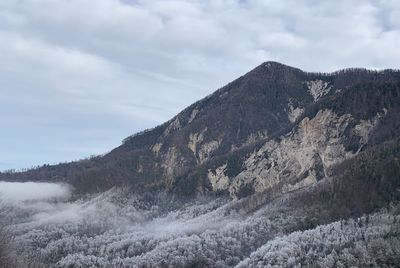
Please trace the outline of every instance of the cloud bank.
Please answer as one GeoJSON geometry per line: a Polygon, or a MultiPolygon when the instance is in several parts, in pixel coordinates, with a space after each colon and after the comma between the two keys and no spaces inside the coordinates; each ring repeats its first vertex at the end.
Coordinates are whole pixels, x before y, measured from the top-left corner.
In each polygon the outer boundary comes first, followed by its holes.
{"type": "Polygon", "coordinates": [[[64,199],[69,197],[70,193],[70,188],[66,185],[51,183],[35,183],[33,182],[19,183],[1,182],[0,180],[0,201],[6,203],[13,203],[25,201],[38,201],[52,199],[64,199]]]}
{"type": "Polygon", "coordinates": [[[400,60],[400,5],[398,1],[351,0],[327,1],[301,0],[270,1],[250,0],[185,1],[101,0],[29,0],[21,1],[5,0],[0,2],[0,82],[2,86],[0,97],[0,120],[2,124],[0,162],[0,169],[27,167],[33,165],[70,160],[105,152],[117,145],[124,137],[167,120],[186,106],[206,95],[264,61],[275,60],[311,71],[331,71],[346,67],[397,68],[400,60]]]}

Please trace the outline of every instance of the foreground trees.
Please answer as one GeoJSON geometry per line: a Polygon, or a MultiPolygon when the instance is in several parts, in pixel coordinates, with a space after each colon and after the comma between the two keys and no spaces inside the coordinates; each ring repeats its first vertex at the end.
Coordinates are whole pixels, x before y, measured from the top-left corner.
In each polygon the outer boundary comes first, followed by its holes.
{"type": "MultiPolygon", "coordinates": [[[[218,199],[198,200],[183,204],[165,196],[153,201],[133,197],[123,191],[115,190],[83,200],[67,203],[21,203],[8,207],[6,219],[10,222],[8,229],[12,231],[15,254],[18,258],[18,264],[10,267],[25,267],[24,263],[34,264],[38,267],[238,267],[297,267],[295,265],[329,267],[371,266],[387,267],[400,262],[400,206],[394,204],[389,208],[368,215],[336,221],[319,216],[323,211],[320,206],[293,207],[281,198],[259,205],[257,210],[247,209],[255,207],[241,200],[233,201],[218,199]]],[[[7,258],[3,258],[0,267],[7,267],[7,258]]],[[[5,257],[7,252],[5,247],[0,253],[5,257]]]]}
{"type": "Polygon", "coordinates": [[[2,226],[0,226],[0,267],[4,268],[13,267],[13,262],[11,256],[10,258],[9,246],[9,242],[10,236],[7,234],[2,226]]]}

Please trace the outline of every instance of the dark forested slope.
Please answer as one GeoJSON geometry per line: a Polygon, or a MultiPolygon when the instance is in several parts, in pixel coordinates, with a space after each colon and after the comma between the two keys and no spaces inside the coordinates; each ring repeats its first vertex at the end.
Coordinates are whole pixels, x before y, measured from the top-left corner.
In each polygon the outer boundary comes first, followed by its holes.
{"type": "Polygon", "coordinates": [[[400,83],[400,72],[391,70],[377,72],[363,69],[351,69],[330,73],[309,73],[275,62],[267,62],[187,108],[171,120],[150,130],[139,133],[125,139],[122,145],[105,155],[71,163],[49,165],[19,173],[0,173],[0,180],[17,181],[62,181],[71,183],[81,192],[105,190],[115,185],[127,184],[134,185],[136,189],[149,188],[162,189],[188,195],[217,193],[240,197],[267,190],[278,185],[285,191],[301,187],[330,176],[335,165],[353,157],[371,146],[391,141],[397,137],[399,125],[400,83]],[[301,154],[312,155],[307,159],[302,159],[301,154]]]}

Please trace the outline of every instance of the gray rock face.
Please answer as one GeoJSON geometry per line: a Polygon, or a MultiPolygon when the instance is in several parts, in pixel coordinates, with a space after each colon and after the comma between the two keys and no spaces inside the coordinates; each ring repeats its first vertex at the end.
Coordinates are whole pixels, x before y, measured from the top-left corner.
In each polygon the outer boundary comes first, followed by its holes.
{"type": "Polygon", "coordinates": [[[327,94],[328,94],[332,87],[330,86],[328,82],[321,80],[314,80],[310,81],[306,81],[305,83],[309,89],[309,92],[312,96],[315,102],[316,101],[317,101],[322,97],[327,94]]]}
{"type": "Polygon", "coordinates": [[[371,140],[384,140],[387,135],[395,133],[395,129],[382,131],[377,127],[381,121],[399,109],[399,94],[400,72],[391,70],[379,72],[357,69],[346,70],[328,74],[310,73],[274,62],[268,62],[257,67],[248,73],[187,108],[168,122],[153,129],[139,133],[125,139],[122,145],[104,156],[73,163],[43,167],[22,173],[0,174],[0,180],[52,180],[69,182],[82,192],[103,190],[119,184],[141,185],[137,188],[155,187],[159,190],[192,196],[200,194],[225,194],[236,198],[275,189],[280,192],[287,192],[311,185],[331,175],[332,168],[337,164],[358,154],[368,147],[371,140]],[[378,139],[376,132],[385,135],[378,139]]]}
{"type": "MultiPolygon", "coordinates": [[[[279,184],[281,185],[282,192],[296,190],[314,183],[330,175],[330,170],[332,166],[342,161],[355,155],[344,147],[344,139],[347,139],[345,131],[352,128],[360,140],[359,147],[361,147],[368,139],[370,133],[378,121],[377,116],[373,121],[366,120],[362,120],[353,127],[349,123],[356,121],[351,115],[347,114],[339,116],[330,110],[320,110],[314,118],[310,119],[307,117],[302,120],[297,127],[288,134],[272,140],[267,141],[261,148],[250,154],[244,162],[244,170],[232,179],[229,184],[225,183],[225,189],[229,190],[231,196],[236,197],[242,188],[251,186],[255,192],[263,192],[279,184]]],[[[221,178],[211,178],[215,181],[224,180],[226,175],[222,172],[220,167],[216,173],[221,178]]]]}

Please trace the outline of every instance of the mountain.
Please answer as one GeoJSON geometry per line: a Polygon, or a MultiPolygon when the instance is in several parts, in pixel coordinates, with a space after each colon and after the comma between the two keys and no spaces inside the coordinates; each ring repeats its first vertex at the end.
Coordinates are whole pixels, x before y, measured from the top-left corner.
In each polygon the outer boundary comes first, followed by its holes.
{"type": "Polygon", "coordinates": [[[132,185],[139,191],[146,189],[156,189],[188,196],[209,195],[229,195],[234,198],[241,198],[256,193],[262,193],[271,189],[283,193],[312,185],[335,174],[335,167],[347,161],[358,161],[357,157],[388,143],[397,144],[399,126],[400,72],[395,70],[373,71],[362,69],[348,69],[330,73],[310,73],[275,62],[266,62],[212,94],[188,107],[169,121],[152,129],[141,132],[126,138],[122,145],[105,155],[75,162],[42,167],[19,173],[0,173],[0,180],[17,181],[59,181],[71,183],[80,193],[102,191],[117,185],[132,185]]]}
{"type": "MultiPolygon", "coordinates": [[[[121,145],[105,155],[70,163],[44,166],[24,172],[0,173],[0,181],[32,181],[65,182],[74,186],[73,195],[64,184],[56,184],[60,197],[36,199],[18,196],[21,200],[0,204],[0,266],[21,267],[303,267],[397,267],[400,259],[400,70],[373,71],[364,69],[348,69],[330,73],[310,73],[275,62],[266,62],[212,94],[190,106],[166,123],[126,138],[121,145]]],[[[45,188],[41,183],[36,189],[45,188]]]]}

